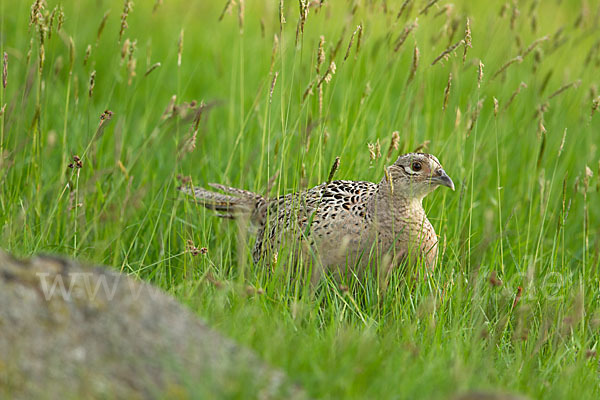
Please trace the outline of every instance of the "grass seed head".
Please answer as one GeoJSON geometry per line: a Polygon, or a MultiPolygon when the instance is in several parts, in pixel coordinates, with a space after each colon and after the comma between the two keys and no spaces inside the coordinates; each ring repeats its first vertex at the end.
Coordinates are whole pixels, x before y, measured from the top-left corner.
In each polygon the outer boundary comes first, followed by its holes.
{"type": "Polygon", "coordinates": [[[45,61],[45,46],[42,44],[40,44],[39,49],[38,67],[38,71],[41,75],[42,74],[45,61]]]}
{"type": "Polygon", "coordinates": [[[317,52],[316,69],[318,75],[320,72],[320,67],[325,60],[325,53],[324,48],[325,40],[323,35],[320,36],[319,44],[317,52]]]}
{"type": "Polygon", "coordinates": [[[551,99],[557,96],[565,91],[570,88],[577,88],[581,85],[581,80],[578,80],[565,85],[564,85],[554,92],[547,98],[551,99]]]}
{"type": "Polygon", "coordinates": [[[355,57],[359,55],[358,54],[360,50],[362,40],[363,30],[363,23],[361,22],[358,26],[358,30],[357,43],[356,48],[355,57]]]}
{"type": "Polygon", "coordinates": [[[60,32],[61,31],[64,24],[65,18],[64,10],[63,9],[61,5],[60,8],[58,12],[57,31],[58,32],[60,32]]]}
{"type": "Polygon", "coordinates": [[[88,46],[87,46],[83,61],[83,64],[84,66],[87,65],[87,62],[91,54],[92,50],[92,46],[88,44],[88,46]]]}
{"type": "Polygon", "coordinates": [[[304,0],[299,0],[299,12],[300,14],[298,23],[296,31],[296,45],[298,45],[299,39],[304,33],[304,28],[308,14],[309,10],[308,3],[304,0]]]}
{"type": "Polygon", "coordinates": [[[544,92],[547,86],[554,71],[553,69],[550,69],[545,75],[539,88],[539,92],[540,94],[544,92]]]}
{"type": "Polygon", "coordinates": [[[280,34],[283,29],[283,26],[286,22],[286,20],[284,16],[284,2],[285,1],[281,0],[279,2],[279,16],[280,30],[280,34]]]}
{"type": "Polygon", "coordinates": [[[530,23],[532,32],[537,32],[538,23],[537,22],[537,13],[533,13],[530,18],[530,23]]]}
{"type": "Polygon", "coordinates": [[[429,140],[425,140],[425,141],[421,143],[414,148],[413,151],[415,153],[421,152],[428,149],[428,147],[431,141],[429,140]]]}
{"type": "Polygon", "coordinates": [[[517,6],[517,4],[516,0],[513,0],[511,16],[510,23],[510,27],[514,32],[515,28],[516,22],[520,14],[520,12],[517,6]]]}
{"type": "Polygon", "coordinates": [[[399,19],[403,14],[407,8],[407,7],[412,0],[405,0],[402,4],[400,8],[398,13],[397,14],[396,19],[399,19]]]}
{"type": "Polygon", "coordinates": [[[431,140],[426,140],[423,142],[418,144],[417,147],[414,148],[412,152],[415,153],[419,153],[425,151],[429,148],[429,144],[431,144],[431,140]]]}
{"type": "Polygon", "coordinates": [[[265,37],[265,32],[266,30],[264,18],[260,18],[261,37],[263,40],[265,37]]]}
{"type": "Polygon", "coordinates": [[[319,118],[322,118],[323,102],[323,87],[321,84],[318,88],[318,92],[319,108],[319,118]]]}
{"type": "MultiPolygon", "coordinates": [[[[206,255],[208,251],[207,247],[203,247],[199,248],[195,246],[193,241],[192,240],[188,240],[186,244],[186,248],[187,252],[191,254],[192,256],[196,256],[200,254],[202,255],[206,255]]],[[[214,284],[215,283],[211,281],[211,283],[213,283],[214,284]]]]}
{"type": "Polygon", "coordinates": [[[274,34],[272,52],[271,56],[271,60],[269,72],[272,73],[273,71],[274,66],[279,46],[279,38],[277,34],[274,34]]]}
{"type": "Polygon", "coordinates": [[[119,35],[119,41],[121,41],[124,33],[128,26],[127,19],[130,12],[132,11],[133,7],[133,2],[129,0],[124,0],[123,13],[122,11],[121,17],[121,21],[119,35]]]}
{"type": "Polygon", "coordinates": [[[394,131],[393,133],[392,131],[392,136],[386,157],[388,159],[390,158],[394,150],[398,150],[399,148],[399,144],[400,138],[399,131],[394,131]]]}
{"type": "MultiPolygon", "coordinates": [[[[443,29],[445,34],[447,37],[447,47],[451,45],[453,43],[455,34],[458,30],[460,23],[461,20],[457,17],[453,17],[449,19],[448,19],[445,24],[443,29]]],[[[438,40],[434,38],[434,40],[433,38],[434,43],[438,40]]],[[[437,37],[441,39],[441,35],[437,37]]]]}
{"type": "Polygon", "coordinates": [[[594,113],[600,108],[600,96],[598,97],[592,101],[592,105],[590,118],[591,117],[593,117],[594,113]]]}
{"type": "Polygon", "coordinates": [[[466,40],[462,39],[461,40],[454,44],[450,46],[446,49],[432,62],[431,66],[435,65],[436,63],[442,59],[446,59],[448,58],[450,53],[454,52],[460,45],[464,45],[466,40]]]}
{"type": "Polygon", "coordinates": [[[560,157],[564,148],[565,143],[566,139],[567,132],[567,128],[565,128],[563,134],[560,146],[558,152],[558,157],[560,157]]]}
{"type": "Polygon", "coordinates": [[[543,55],[542,51],[538,48],[537,47],[534,51],[534,56],[533,54],[534,59],[532,67],[533,73],[536,74],[539,69],[539,67],[541,63],[543,55]]]}
{"type": "Polygon", "coordinates": [[[8,76],[8,55],[5,51],[3,54],[3,59],[2,78],[2,84],[3,88],[7,88],[8,76]]]}
{"type": "Polygon", "coordinates": [[[100,119],[100,123],[102,124],[111,120],[114,113],[110,110],[107,109],[101,114],[100,119]]]}
{"type": "Polygon", "coordinates": [[[523,57],[519,55],[513,58],[508,61],[498,70],[493,74],[492,79],[492,80],[505,71],[510,66],[515,63],[520,63],[523,61],[523,57]]]}
{"type": "Polygon", "coordinates": [[[586,185],[586,189],[588,187],[587,183],[593,176],[593,172],[589,166],[587,164],[585,167],[585,176],[584,181],[586,185]]]}
{"type": "Polygon", "coordinates": [[[548,111],[549,107],[549,103],[547,102],[545,102],[537,106],[534,116],[534,118],[543,119],[544,115],[544,113],[548,111]]]}
{"type": "MultiPolygon", "coordinates": [[[[189,137],[184,143],[180,149],[179,158],[181,158],[185,153],[189,153],[193,152],[196,148],[197,138],[199,130],[199,126],[201,119],[205,106],[204,102],[202,100],[196,109],[194,115],[192,124],[190,128],[190,132],[189,137]]],[[[195,106],[196,108],[197,102],[193,101],[190,103],[183,103],[188,107],[188,111],[192,111],[195,106]]]]}
{"type": "Polygon", "coordinates": [[[273,76],[270,88],[269,95],[269,103],[273,102],[272,101],[272,99],[274,88],[275,87],[278,76],[278,71],[276,71],[273,76]]]}
{"type": "Polygon", "coordinates": [[[234,4],[233,0],[227,0],[223,9],[222,13],[220,14],[219,21],[220,21],[224,18],[225,14],[231,14],[233,5],[234,4]]]}
{"type": "Polygon", "coordinates": [[[515,34],[514,38],[516,47],[517,47],[519,54],[520,52],[521,54],[523,45],[521,37],[519,34],[515,34]]]}
{"type": "Polygon", "coordinates": [[[558,28],[553,35],[552,38],[553,47],[557,47],[561,41],[562,40],[562,36],[564,32],[564,26],[562,26],[558,28]]]}
{"type": "Polygon", "coordinates": [[[112,118],[113,117],[113,113],[112,111],[107,109],[101,114],[99,124],[94,137],[96,139],[103,135],[104,130],[109,122],[112,118]]]}
{"type": "Polygon", "coordinates": [[[134,40],[130,45],[128,51],[127,72],[128,70],[128,85],[131,85],[136,74],[137,59],[133,56],[137,48],[137,40],[134,40]]]}
{"type": "Polygon", "coordinates": [[[550,37],[546,35],[538,39],[531,43],[523,53],[522,56],[524,58],[529,54],[535,49],[536,49],[538,45],[548,40],[549,38],[550,37]]]}
{"type": "Polygon", "coordinates": [[[465,42],[463,56],[462,60],[464,65],[465,59],[466,61],[467,50],[470,46],[472,49],[472,38],[470,24],[470,20],[468,17],[466,20],[465,36],[464,38],[465,42]]]}
{"type": "Polygon", "coordinates": [[[446,110],[449,97],[452,79],[452,73],[449,73],[447,84],[445,88],[444,93],[443,107],[442,108],[444,112],[446,110]]]}
{"type": "Polygon", "coordinates": [[[88,94],[90,98],[92,97],[94,88],[95,87],[96,71],[94,71],[96,70],[92,71],[91,76],[90,74],[89,85],[88,94]]]}
{"type": "Polygon", "coordinates": [[[482,87],[481,86],[481,84],[483,77],[483,71],[484,65],[481,60],[479,60],[478,71],[478,82],[477,80],[478,88],[482,87]]]}
{"type": "Polygon", "coordinates": [[[589,10],[585,1],[583,1],[580,9],[580,13],[579,13],[577,18],[574,23],[574,28],[578,28],[582,26],[583,22],[589,14],[589,10]]]}
{"type": "Polygon", "coordinates": [[[190,137],[186,142],[184,146],[183,150],[185,153],[189,153],[193,152],[196,148],[197,137],[198,131],[196,130],[194,131],[193,131],[190,137]]]}
{"type": "Polygon", "coordinates": [[[455,128],[458,128],[460,125],[462,117],[462,115],[461,111],[459,107],[457,107],[456,111],[455,124],[455,128]]]}
{"type": "Polygon", "coordinates": [[[160,62],[156,62],[148,68],[146,72],[144,73],[144,77],[148,76],[153,71],[161,66],[161,64],[160,62]]]}
{"type": "Polygon", "coordinates": [[[334,47],[330,52],[330,60],[334,60],[335,59],[338,52],[341,47],[343,40],[345,36],[346,31],[346,27],[344,25],[344,28],[343,28],[339,39],[336,43],[334,47]]]}
{"type": "Polygon", "coordinates": [[[415,45],[413,53],[413,58],[412,62],[411,69],[407,83],[410,83],[414,78],[415,77],[419,62],[420,57],[420,53],[418,47],[415,45]]]}
{"type": "Polygon", "coordinates": [[[48,39],[50,39],[52,35],[53,28],[57,15],[59,9],[58,6],[55,6],[52,11],[48,19],[48,27],[47,25],[48,33],[48,39]]]}
{"type": "Polygon", "coordinates": [[[335,174],[339,168],[340,164],[340,158],[341,157],[337,156],[334,161],[330,170],[327,181],[327,184],[331,183],[335,174]]]}
{"type": "Polygon", "coordinates": [[[440,0],[430,0],[419,13],[421,15],[426,15],[429,9],[439,1],[440,0]]]}
{"type": "Polygon", "coordinates": [[[512,94],[507,103],[505,104],[504,109],[506,111],[515,98],[521,91],[523,89],[527,88],[527,84],[526,84],[523,82],[521,82],[517,88],[512,94]]]}
{"type": "Polygon", "coordinates": [[[437,17],[445,14],[447,18],[450,18],[454,9],[454,5],[452,4],[446,4],[433,16],[436,17],[437,17]]]}
{"type": "Polygon", "coordinates": [[[131,43],[129,38],[127,38],[124,42],[121,48],[121,63],[123,63],[126,58],[128,53],[129,53],[129,48],[131,43]]]}
{"type": "Polygon", "coordinates": [[[408,23],[404,28],[402,32],[398,37],[395,42],[394,52],[398,52],[398,51],[406,40],[409,34],[417,27],[418,27],[418,19],[414,19],[416,20],[413,22],[408,23]]]}
{"type": "Polygon", "coordinates": [[[303,94],[303,98],[302,101],[304,102],[308,96],[312,96],[314,94],[313,91],[315,84],[319,84],[319,88],[320,86],[320,82],[322,82],[322,79],[317,82],[318,77],[316,77],[310,81],[308,85],[303,94]]]}
{"type": "Polygon", "coordinates": [[[184,31],[185,30],[181,29],[178,40],[178,47],[177,66],[180,67],[181,65],[183,48],[184,35],[184,31]]]}
{"type": "Polygon", "coordinates": [[[352,34],[348,45],[344,59],[344,61],[347,59],[350,53],[354,40],[355,36],[358,35],[357,45],[356,48],[356,53],[357,55],[359,50],[360,44],[360,42],[362,34],[362,24],[359,24],[355,30],[352,34]]]}
{"type": "Polygon", "coordinates": [[[353,42],[359,28],[358,26],[352,34],[343,60],[346,61],[346,60],[349,56],[353,42]]]}
{"type": "Polygon", "coordinates": [[[43,12],[45,8],[46,4],[46,0],[35,0],[31,7],[30,15],[30,19],[29,26],[35,25],[39,25],[40,23],[43,19],[43,12]]]}
{"type": "Polygon", "coordinates": [[[381,148],[379,139],[374,143],[368,143],[368,148],[370,156],[371,161],[374,161],[380,158],[381,158],[381,148]]]}
{"type": "Polygon", "coordinates": [[[334,74],[336,73],[336,65],[334,61],[331,61],[330,65],[324,76],[322,80],[324,80],[326,83],[330,83],[334,74]]]}
{"type": "Polygon", "coordinates": [[[83,167],[83,163],[81,159],[78,155],[74,155],[72,158],[72,162],[67,166],[71,169],[80,169],[83,167]]]}
{"type": "Polygon", "coordinates": [[[325,127],[323,130],[322,138],[323,142],[323,145],[326,145],[329,139],[330,135],[328,129],[325,127]]]}
{"type": "Polygon", "coordinates": [[[110,12],[110,10],[107,10],[104,14],[97,31],[96,39],[98,43],[102,34],[106,25],[110,12]]]}
{"type": "Polygon", "coordinates": [[[541,118],[538,120],[537,129],[537,137],[540,138],[545,138],[545,133],[546,135],[547,131],[544,124],[544,120],[545,119],[541,118]]]}
{"type": "Polygon", "coordinates": [[[474,127],[476,123],[480,113],[483,103],[485,99],[480,99],[482,100],[479,100],[475,108],[472,112],[471,117],[467,125],[467,136],[471,134],[470,133],[474,127]]]}
{"type": "Polygon", "coordinates": [[[245,6],[245,0],[238,0],[238,18],[240,33],[243,33],[244,22],[245,6]]]}

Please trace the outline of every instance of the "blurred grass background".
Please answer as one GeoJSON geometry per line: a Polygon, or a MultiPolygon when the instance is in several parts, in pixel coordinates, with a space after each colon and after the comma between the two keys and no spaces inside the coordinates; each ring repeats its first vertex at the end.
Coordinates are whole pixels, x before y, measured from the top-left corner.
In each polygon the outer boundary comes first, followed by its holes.
{"type": "Polygon", "coordinates": [[[598,376],[600,180],[598,94],[600,59],[600,6],[590,1],[366,1],[235,2],[173,1],[16,2],[0,0],[0,48],[8,61],[5,87],[1,87],[0,215],[2,248],[22,256],[42,252],[65,254],[108,265],[151,282],[172,293],[223,332],[254,349],[269,362],[282,368],[316,398],[445,398],[470,389],[518,391],[536,398],[595,398],[599,395],[598,376]],[[404,282],[400,275],[384,293],[375,282],[353,283],[348,291],[328,281],[314,294],[298,281],[283,279],[250,261],[251,236],[240,235],[234,223],[217,219],[175,191],[182,177],[200,185],[215,181],[264,193],[271,177],[276,176],[272,196],[323,183],[336,156],[342,159],[335,178],[380,181],[384,168],[399,154],[417,149],[435,154],[457,185],[457,192],[441,191],[427,198],[425,206],[441,240],[440,265],[428,282],[404,282]],[[432,66],[434,59],[458,42],[457,48],[432,66]],[[390,148],[394,130],[399,133],[398,149],[390,148]],[[192,255],[191,247],[208,249],[206,254],[192,255]]]}

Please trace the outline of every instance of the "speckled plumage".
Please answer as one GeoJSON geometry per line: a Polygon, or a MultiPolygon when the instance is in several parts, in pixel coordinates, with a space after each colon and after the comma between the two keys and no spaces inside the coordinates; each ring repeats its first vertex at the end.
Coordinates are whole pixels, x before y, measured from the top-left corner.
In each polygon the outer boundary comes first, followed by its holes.
{"type": "Polygon", "coordinates": [[[375,256],[380,261],[385,259],[388,266],[396,265],[406,259],[416,260],[423,257],[430,266],[434,266],[437,253],[437,236],[422,207],[422,198],[440,185],[455,188],[435,156],[419,153],[411,153],[399,157],[395,163],[386,169],[386,174],[379,183],[360,181],[337,180],[319,185],[305,191],[272,198],[266,198],[248,191],[215,184],[209,185],[228,194],[218,193],[201,188],[181,187],[182,190],[194,195],[201,204],[220,213],[219,216],[228,218],[245,217],[257,228],[257,237],[253,251],[253,260],[257,263],[267,255],[271,256],[276,253],[281,245],[291,243],[296,245],[296,254],[306,260],[316,256],[319,265],[327,269],[351,267],[361,272],[375,256]]]}

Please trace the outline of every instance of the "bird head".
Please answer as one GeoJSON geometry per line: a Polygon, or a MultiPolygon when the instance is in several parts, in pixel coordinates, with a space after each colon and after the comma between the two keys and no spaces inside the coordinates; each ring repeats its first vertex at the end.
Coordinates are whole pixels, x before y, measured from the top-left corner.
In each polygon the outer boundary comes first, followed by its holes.
{"type": "Polygon", "coordinates": [[[439,186],[445,186],[455,190],[454,183],[444,170],[439,161],[435,156],[423,153],[409,153],[400,156],[393,165],[389,166],[386,171],[386,180],[388,184],[391,178],[391,183],[390,188],[393,193],[408,198],[416,198],[421,199],[434,190],[439,186]]]}

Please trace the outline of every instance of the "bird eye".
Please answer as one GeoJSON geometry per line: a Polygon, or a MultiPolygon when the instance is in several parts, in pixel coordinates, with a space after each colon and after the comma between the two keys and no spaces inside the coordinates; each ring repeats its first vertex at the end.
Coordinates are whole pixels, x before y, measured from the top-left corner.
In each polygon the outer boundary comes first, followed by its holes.
{"type": "Polygon", "coordinates": [[[415,171],[416,172],[421,170],[422,168],[422,166],[420,162],[413,162],[411,167],[413,171],[415,171]]]}

